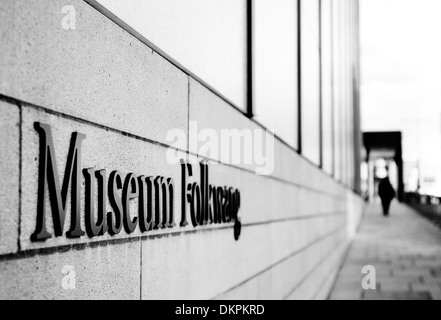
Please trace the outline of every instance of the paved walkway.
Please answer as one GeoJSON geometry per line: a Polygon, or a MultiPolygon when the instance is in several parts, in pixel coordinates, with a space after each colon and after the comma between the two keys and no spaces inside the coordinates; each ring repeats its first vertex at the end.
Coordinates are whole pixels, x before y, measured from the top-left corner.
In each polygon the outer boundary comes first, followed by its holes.
{"type": "Polygon", "coordinates": [[[356,237],[341,270],[331,296],[331,300],[388,300],[429,299],[441,300],[441,230],[430,222],[408,207],[394,202],[391,209],[391,214],[389,218],[382,217],[380,205],[368,205],[359,232],[356,237]],[[376,290],[363,290],[361,283],[362,277],[362,268],[368,264],[376,268],[376,290]]]}

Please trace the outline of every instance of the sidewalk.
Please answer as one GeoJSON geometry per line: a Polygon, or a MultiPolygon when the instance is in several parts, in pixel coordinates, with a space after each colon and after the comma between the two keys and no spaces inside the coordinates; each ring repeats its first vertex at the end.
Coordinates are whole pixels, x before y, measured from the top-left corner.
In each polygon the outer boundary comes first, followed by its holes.
{"type": "Polygon", "coordinates": [[[368,205],[359,232],[355,238],[346,260],[343,265],[330,298],[332,300],[389,300],[428,299],[441,300],[441,230],[407,206],[399,204],[394,201],[391,208],[391,214],[389,218],[385,218],[381,213],[380,205],[368,205]],[[375,266],[376,272],[376,290],[363,290],[361,284],[362,276],[361,269],[367,265],[375,266]]]}

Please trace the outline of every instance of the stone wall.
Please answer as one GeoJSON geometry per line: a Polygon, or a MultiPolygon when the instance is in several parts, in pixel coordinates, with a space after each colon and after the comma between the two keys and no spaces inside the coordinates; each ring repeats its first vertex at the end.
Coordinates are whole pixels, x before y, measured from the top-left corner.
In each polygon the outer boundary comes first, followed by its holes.
{"type": "MultiPolygon", "coordinates": [[[[0,189],[0,299],[295,299],[326,298],[338,270],[339,265],[361,216],[362,202],[359,197],[296,153],[279,140],[275,141],[275,170],[271,176],[256,176],[252,166],[221,164],[210,165],[210,182],[218,186],[233,186],[241,192],[240,216],[242,227],[240,240],[234,240],[232,224],[180,227],[178,218],[181,213],[181,173],[179,165],[171,165],[166,161],[167,133],[170,129],[181,129],[188,134],[189,121],[197,121],[199,128],[224,129],[254,129],[260,127],[211,91],[176,67],[83,1],[72,0],[67,3],[57,0],[17,0],[0,2],[0,107],[1,137],[0,168],[3,180],[0,189]],[[169,177],[175,181],[175,205],[176,227],[143,233],[137,228],[131,235],[124,231],[114,237],[108,234],[91,239],[86,235],[80,238],[54,237],[42,242],[30,241],[36,226],[40,139],[33,125],[37,122],[50,125],[54,141],[58,171],[63,178],[72,132],[78,132],[87,136],[82,145],[81,167],[120,171],[123,176],[129,173],[169,177]],[[62,6],[71,4],[77,9],[77,29],[68,31],[61,28],[62,6]],[[63,289],[64,266],[71,266],[75,269],[76,289],[63,289]]],[[[184,158],[207,159],[202,155],[189,154],[187,147],[179,151],[184,158]]],[[[51,209],[46,200],[48,228],[53,235],[51,209]]],[[[67,203],[66,229],[70,222],[70,199],[67,203]]],[[[81,217],[84,217],[84,194],[81,194],[81,217]]]]}

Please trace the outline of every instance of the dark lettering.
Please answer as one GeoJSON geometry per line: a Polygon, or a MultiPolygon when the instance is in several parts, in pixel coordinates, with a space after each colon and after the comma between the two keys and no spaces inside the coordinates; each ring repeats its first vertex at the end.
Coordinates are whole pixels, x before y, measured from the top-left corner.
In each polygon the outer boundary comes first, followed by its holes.
{"type": "Polygon", "coordinates": [[[47,231],[46,224],[46,207],[45,203],[46,195],[46,185],[48,190],[52,213],[53,224],[55,236],[58,237],[63,235],[66,212],[66,206],[69,187],[71,185],[71,225],[70,230],[65,234],[69,238],[78,238],[85,234],[81,229],[80,218],[81,157],[81,143],[87,136],[75,132],[72,135],[64,176],[63,183],[60,193],[60,185],[52,136],[50,126],[48,125],[36,122],[35,127],[40,137],[40,153],[37,216],[36,227],[35,231],[31,236],[31,241],[42,241],[51,238],[51,234],[47,231]]]}

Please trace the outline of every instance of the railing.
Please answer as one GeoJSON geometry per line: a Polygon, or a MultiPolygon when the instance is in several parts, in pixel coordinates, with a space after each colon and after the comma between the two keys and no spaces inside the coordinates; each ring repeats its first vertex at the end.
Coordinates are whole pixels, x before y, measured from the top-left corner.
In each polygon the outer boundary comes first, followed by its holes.
{"type": "Polygon", "coordinates": [[[415,193],[405,193],[404,202],[416,210],[424,216],[431,220],[441,227],[441,198],[432,196],[415,193]]]}

